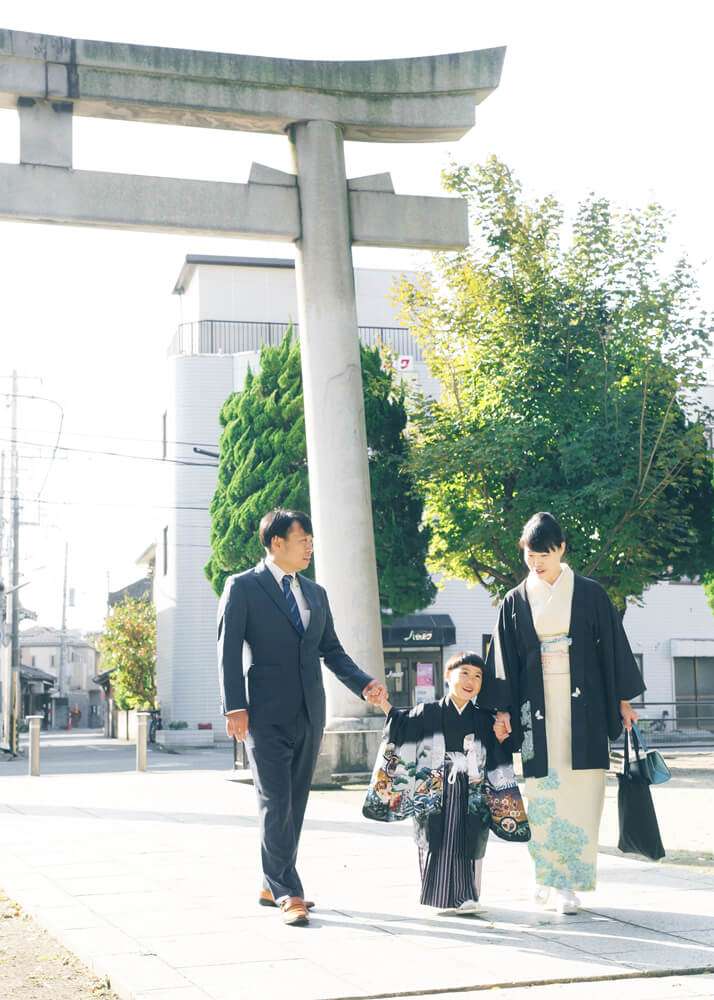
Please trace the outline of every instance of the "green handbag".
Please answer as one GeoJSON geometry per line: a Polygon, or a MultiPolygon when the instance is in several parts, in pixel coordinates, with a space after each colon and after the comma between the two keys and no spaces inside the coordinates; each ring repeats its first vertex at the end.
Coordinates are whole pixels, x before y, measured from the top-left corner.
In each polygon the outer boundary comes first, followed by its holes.
{"type": "Polygon", "coordinates": [[[655,749],[649,751],[636,723],[633,723],[631,732],[625,736],[625,749],[626,761],[629,756],[628,751],[628,739],[631,740],[634,757],[629,763],[630,780],[637,780],[651,784],[662,784],[671,779],[671,773],[661,753],[655,749]]]}

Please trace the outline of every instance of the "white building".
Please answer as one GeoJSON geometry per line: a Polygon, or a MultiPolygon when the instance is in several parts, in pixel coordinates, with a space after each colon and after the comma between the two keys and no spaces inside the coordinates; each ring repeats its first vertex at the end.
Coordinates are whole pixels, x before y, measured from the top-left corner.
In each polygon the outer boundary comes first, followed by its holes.
{"type": "MultiPolygon", "coordinates": [[[[166,458],[174,460],[167,473],[166,516],[158,534],[154,588],[158,619],[158,690],[164,721],[212,722],[218,736],[224,730],[218,702],[215,656],[215,621],[217,601],[202,569],[209,556],[209,506],[215,487],[215,460],[194,451],[196,447],[215,452],[219,436],[218,411],[230,393],[241,388],[249,365],[257,369],[259,346],[279,343],[288,324],[298,313],[292,260],[188,256],[174,291],[181,296],[183,319],[169,348],[167,405],[163,421],[166,458]]],[[[699,585],[662,583],[647,591],[645,606],[628,609],[625,626],[645,675],[653,717],[667,711],[674,718],[673,703],[680,702],[679,716],[714,716],[714,619],[699,585]]],[[[458,581],[446,581],[430,609],[384,628],[385,661],[392,702],[402,705],[440,692],[442,660],[461,648],[482,651],[492,631],[496,612],[485,589],[458,581]]],[[[437,392],[413,337],[399,324],[390,294],[402,272],[366,269],[355,270],[359,331],[365,343],[384,342],[401,357],[403,370],[427,392],[437,392]]]]}

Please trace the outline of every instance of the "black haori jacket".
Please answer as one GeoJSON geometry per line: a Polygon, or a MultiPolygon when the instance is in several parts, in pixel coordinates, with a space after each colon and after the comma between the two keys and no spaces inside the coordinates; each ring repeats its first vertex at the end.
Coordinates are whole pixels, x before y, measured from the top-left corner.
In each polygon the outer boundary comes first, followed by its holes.
{"type": "MultiPolygon", "coordinates": [[[[609,741],[617,739],[623,730],[618,702],[633,699],[646,689],[635,661],[619,615],[602,586],[594,580],[575,574],[570,630],[570,661],[572,725],[572,766],[574,770],[609,769],[609,741]]],[[[524,776],[539,778],[548,775],[547,725],[541,657],[541,643],[536,633],[524,581],[507,594],[499,610],[497,630],[489,650],[486,676],[479,700],[481,706],[511,712],[513,749],[520,749],[524,776]],[[497,670],[497,639],[503,670],[497,670]]]]}

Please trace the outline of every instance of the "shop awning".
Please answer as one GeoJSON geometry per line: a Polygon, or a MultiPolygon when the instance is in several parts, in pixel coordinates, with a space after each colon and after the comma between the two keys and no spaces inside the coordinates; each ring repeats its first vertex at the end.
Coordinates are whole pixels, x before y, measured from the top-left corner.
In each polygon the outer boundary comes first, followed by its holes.
{"type": "Polygon", "coordinates": [[[382,625],[382,638],[384,647],[450,646],[454,644],[456,640],[455,627],[451,617],[446,614],[416,614],[395,619],[382,625]]]}

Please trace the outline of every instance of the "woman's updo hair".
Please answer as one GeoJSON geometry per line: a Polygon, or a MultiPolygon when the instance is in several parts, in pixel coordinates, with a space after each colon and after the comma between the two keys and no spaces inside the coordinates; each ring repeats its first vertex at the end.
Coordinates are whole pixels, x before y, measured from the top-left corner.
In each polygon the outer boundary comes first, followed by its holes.
{"type": "Polygon", "coordinates": [[[486,665],[483,659],[477,654],[473,652],[461,652],[452,656],[445,665],[444,670],[445,677],[449,674],[451,670],[455,669],[464,665],[479,667],[485,676],[486,665]]]}
{"type": "Polygon", "coordinates": [[[556,518],[548,512],[538,512],[531,517],[524,527],[519,542],[519,548],[523,551],[526,547],[535,552],[545,553],[559,548],[566,541],[561,527],[556,518]]]}

